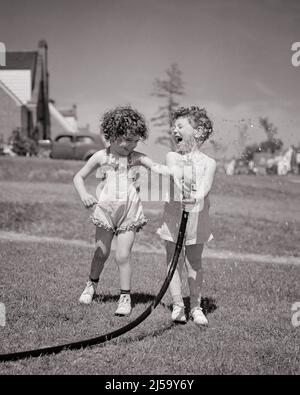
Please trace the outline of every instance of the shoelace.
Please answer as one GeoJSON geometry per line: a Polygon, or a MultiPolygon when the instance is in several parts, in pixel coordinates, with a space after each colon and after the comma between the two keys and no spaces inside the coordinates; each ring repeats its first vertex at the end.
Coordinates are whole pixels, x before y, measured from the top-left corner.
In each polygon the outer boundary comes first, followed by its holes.
{"type": "Polygon", "coordinates": [[[175,304],[173,308],[174,311],[178,311],[178,312],[184,309],[184,306],[177,305],[175,304]]]}
{"type": "Polygon", "coordinates": [[[128,303],[129,303],[130,299],[129,301],[129,295],[125,294],[122,294],[120,297],[119,304],[128,303]]]}
{"type": "Polygon", "coordinates": [[[203,313],[203,309],[200,307],[196,307],[192,310],[192,314],[197,313],[195,314],[199,313],[205,315],[203,313]]]}
{"type": "Polygon", "coordinates": [[[88,283],[87,282],[86,287],[83,293],[85,294],[89,294],[90,292],[90,288],[94,286],[93,285],[92,283],[88,283]]]}

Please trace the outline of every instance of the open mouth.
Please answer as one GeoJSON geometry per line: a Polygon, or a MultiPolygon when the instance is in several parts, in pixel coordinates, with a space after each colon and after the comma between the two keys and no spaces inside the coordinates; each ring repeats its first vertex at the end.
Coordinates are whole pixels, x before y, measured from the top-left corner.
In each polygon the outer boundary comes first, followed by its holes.
{"type": "Polygon", "coordinates": [[[183,139],[181,136],[177,135],[178,136],[174,136],[176,144],[179,144],[183,139]]]}

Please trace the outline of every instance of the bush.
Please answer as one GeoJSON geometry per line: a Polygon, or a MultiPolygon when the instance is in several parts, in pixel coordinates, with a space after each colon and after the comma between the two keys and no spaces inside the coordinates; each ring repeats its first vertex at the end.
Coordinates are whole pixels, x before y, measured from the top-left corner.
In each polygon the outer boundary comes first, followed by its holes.
{"type": "Polygon", "coordinates": [[[37,142],[33,139],[29,138],[25,133],[18,128],[19,129],[15,129],[12,133],[12,136],[10,140],[12,147],[13,152],[20,156],[36,156],[38,152],[38,146],[37,142]]]}

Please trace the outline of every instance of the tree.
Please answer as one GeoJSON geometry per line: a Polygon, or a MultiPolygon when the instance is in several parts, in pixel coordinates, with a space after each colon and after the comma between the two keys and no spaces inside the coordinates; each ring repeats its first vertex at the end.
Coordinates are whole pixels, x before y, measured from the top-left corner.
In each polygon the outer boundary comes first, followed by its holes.
{"type": "Polygon", "coordinates": [[[238,156],[242,156],[243,153],[246,147],[247,142],[248,138],[248,125],[245,123],[244,123],[238,126],[238,135],[237,144],[238,156]]]}
{"type": "Polygon", "coordinates": [[[209,140],[212,146],[214,154],[214,157],[217,158],[219,157],[219,153],[225,151],[225,149],[224,145],[220,142],[216,140],[212,139],[210,140],[209,140]]]}
{"type": "Polygon", "coordinates": [[[30,156],[37,155],[38,151],[38,146],[36,141],[28,137],[20,128],[15,128],[17,129],[14,129],[10,138],[10,142],[12,145],[12,149],[17,155],[22,156],[30,156]]]}
{"type": "Polygon", "coordinates": [[[156,113],[157,115],[151,118],[151,120],[156,127],[161,127],[164,134],[163,136],[159,136],[156,140],[156,144],[157,143],[168,146],[170,149],[174,148],[174,143],[171,137],[171,115],[173,111],[177,108],[179,104],[176,100],[176,97],[184,95],[184,88],[182,78],[182,73],[176,63],[173,63],[167,71],[166,70],[167,78],[165,79],[160,79],[156,78],[154,82],[154,87],[152,95],[160,99],[165,99],[165,105],[160,105],[156,113]]]}
{"type": "Polygon", "coordinates": [[[267,117],[260,117],[259,120],[260,125],[264,130],[267,136],[267,140],[265,140],[258,144],[254,144],[246,146],[241,156],[241,157],[247,161],[253,160],[255,153],[264,152],[268,152],[273,154],[277,151],[281,149],[283,145],[282,139],[277,138],[277,128],[269,121],[267,117]]]}
{"type": "Polygon", "coordinates": [[[264,118],[260,117],[259,120],[260,125],[264,130],[267,136],[267,140],[263,141],[260,145],[262,153],[263,152],[269,152],[273,153],[281,149],[283,145],[283,142],[278,138],[277,137],[277,129],[273,124],[269,122],[267,117],[264,118]]]}
{"type": "Polygon", "coordinates": [[[245,160],[248,162],[253,160],[254,158],[254,154],[262,151],[259,144],[255,143],[253,144],[246,146],[241,156],[241,159],[245,160]]]}

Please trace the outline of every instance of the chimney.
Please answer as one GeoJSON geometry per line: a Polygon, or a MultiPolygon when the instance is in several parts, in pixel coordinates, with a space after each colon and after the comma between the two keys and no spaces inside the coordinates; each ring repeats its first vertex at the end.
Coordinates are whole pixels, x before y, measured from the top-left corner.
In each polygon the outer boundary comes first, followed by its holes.
{"type": "Polygon", "coordinates": [[[49,84],[48,61],[48,46],[46,40],[40,40],[38,44],[38,56],[40,59],[42,65],[41,76],[41,82],[40,89],[42,89],[43,111],[42,123],[43,127],[43,138],[46,139],[50,138],[51,134],[50,127],[50,122],[49,105],[48,107],[49,99],[49,84]]]}
{"type": "Polygon", "coordinates": [[[75,119],[77,120],[77,105],[75,104],[73,104],[72,108],[73,112],[72,110],[75,119]]]}

